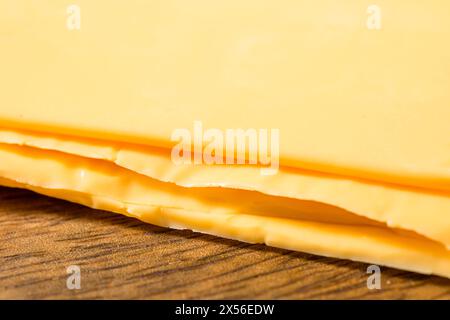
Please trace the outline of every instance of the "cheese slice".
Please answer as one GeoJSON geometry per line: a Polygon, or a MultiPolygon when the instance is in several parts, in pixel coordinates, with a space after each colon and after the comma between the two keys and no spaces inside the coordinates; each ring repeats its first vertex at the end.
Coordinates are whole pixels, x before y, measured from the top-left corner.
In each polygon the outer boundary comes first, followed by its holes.
{"type": "MultiPolygon", "coordinates": [[[[283,202],[287,203],[286,207],[295,206],[293,199],[319,202],[344,209],[356,215],[383,223],[390,227],[411,230],[442,243],[450,249],[450,194],[421,189],[407,188],[389,184],[381,184],[368,181],[357,180],[340,176],[326,175],[308,171],[282,168],[276,176],[260,176],[258,168],[250,166],[178,166],[173,164],[166,149],[146,147],[122,143],[111,143],[106,141],[24,131],[0,129],[0,142],[13,145],[26,146],[46,150],[52,150],[88,158],[104,160],[160,181],[173,183],[185,187],[196,187],[204,191],[208,187],[238,189],[260,192],[272,196],[281,198],[276,200],[279,209],[283,207],[283,202]]],[[[243,195],[238,192],[230,190],[220,195],[226,202],[243,195]]],[[[282,215],[289,211],[285,208],[272,215],[282,215]]],[[[324,213],[319,210],[314,211],[318,220],[324,213]]],[[[324,221],[335,218],[330,213],[324,221]]],[[[274,209],[267,207],[263,210],[274,209]]],[[[164,204],[169,207],[170,202],[164,204]]]]}
{"type": "Polygon", "coordinates": [[[330,0],[290,0],[248,1],[172,0],[138,1],[78,0],[76,9],[67,13],[67,3],[47,0],[38,1],[18,0],[0,2],[0,46],[3,55],[0,61],[0,125],[166,147],[171,148],[170,136],[175,128],[192,128],[193,120],[201,120],[205,128],[279,128],[281,135],[281,165],[440,190],[450,191],[450,41],[445,41],[450,35],[450,2],[438,0],[411,3],[400,0],[378,0],[376,6],[379,28],[367,27],[375,13],[359,0],[336,1],[330,0]],[[80,30],[67,27],[75,18],[80,18],[80,30]]]}
{"type": "MultiPolygon", "coordinates": [[[[131,203],[116,194],[114,190],[122,190],[124,197],[139,193],[125,177],[123,182],[119,168],[110,183],[99,183],[93,169],[73,164],[70,160],[61,162],[42,156],[36,159],[32,150],[19,150],[1,147],[0,152],[2,157],[8,165],[22,169],[26,167],[15,164],[31,158],[34,169],[24,175],[12,170],[17,176],[14,180],[9,170],[9,178],[0,178],[0,184],[4,186],[25,188],[43,194],[87,205],[91,207],[121,213],[160,226],[192,230],[253,243],[264,243],[272,246],[328,256],[379,264],[411,271],[450,277],[450,252],[440,244],[417,235],[398,231],[379,225],[332,223],[304,220],[300,218],[273,216],[268,212],[264,214],[254,214],[242,213],[240,204],[232,209],[217,204],[214,211],[200,211],[154,205],[165,201],[160,195],[158,188],[146,188],[142,197],[146,199],[143,203],[131,203]],[[59,174],[63,174],[57,183],[43,171],[51,167],[59,174]],[[27,157],[22,155],[31,152],[27,157]],[[112,189],[114,196],[109,195],[112,189]],[[150,199],[155,204],[149,204],[150,199]]],[[[180,194],[171,194],[175,199],[180,194]]],[[[98,165],[100,171],[106,169],[98,165]]],[[[306,212],[313,207],[305,207],[306,212]]]]}
{"type": "Polygon", "coordinates": [[[83,192],[98,196],[115,198],[127,203],[142,204],[192,210],[198,210],[203,212],[228,211],[234,211],[239,208],[242,213],[259,214],[265,214],[269,213],[282,217],[337,223],[367,225],[383,225],[369,219],[352,214],[341,209],[311,201],[303,201],[278,197],[273,197],[256,192],[231,189],[215,188],[186,188],[148,178],[105,161],[88,159],[58,152],[38,150],[34,148],[11,146],[0,144],[0,177],[26,184],[52,189],[72,190],[78,192],[83,192]],[[35,173],[38,169],[39,174],[35,173]]]}
{"type": "Polygon", "coordinates": [[[449,3],[433,0],[420,4],[382,0],[368,8],[356,0],[340,3],[330,0],[237,1],[213,2],[206,0],[167,0],[117,2],[80,0],[73,6],[47,0],[36,2],[20,0],[0,3],[0,71],[0,125],[7,129],[0,129],[0,184],[23,188],[97,208],[125,214],[158,225],[195,230],[250,242],[261,242],[278,247],[386,265],[419,272],[450,277],[450,75],[450,43],[444,40],[450,35],[449,3]],[[251,166],[174,166],[169,157],[173,130],[192,127],[194,121],[201,121],[205,128],[281,129],[281,168],[277,176],[259,176],[259,168],[251,166]],[[73,25],[75,18],[82,28],[73,25]]]}

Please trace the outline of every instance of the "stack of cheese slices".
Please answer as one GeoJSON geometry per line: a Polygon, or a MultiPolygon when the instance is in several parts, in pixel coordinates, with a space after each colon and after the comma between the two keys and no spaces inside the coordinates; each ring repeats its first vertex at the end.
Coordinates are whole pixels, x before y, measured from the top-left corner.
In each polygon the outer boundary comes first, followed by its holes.
{"type": "Polygon", "coordinates": [[[155,225],[193,230],[218,236],[321,255],[384,265],[416,272],[450,277],[450,40],[450,2],[433,0],[416,3],[394,0],[381,0],[368,11],[361,1],[253,0],[166,0],[136,1],[79,0],[70,7],[60,1],[16,1],[0,1],[0,185],[29,189],[39,193],[130,216],[155,225]],[[173,131],[182,128],[191,129],[196,120],[206,128],[279,129],[279,168],[277,174],[263,175],[258,165],[175,165],[171,156],[173,131]]]}

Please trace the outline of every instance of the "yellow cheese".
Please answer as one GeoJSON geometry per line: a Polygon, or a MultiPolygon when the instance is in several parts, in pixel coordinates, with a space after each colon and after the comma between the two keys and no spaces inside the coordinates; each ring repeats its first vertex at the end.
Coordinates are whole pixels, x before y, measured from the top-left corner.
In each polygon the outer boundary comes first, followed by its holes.
{"type": "Polygon", "coordinates": [[[48,0],[34,2],[19,0],[0,2],[0,73],[0,126],[11,129],[0,130],[0,184],[28,189],[44,194],[132,216],[157,225],[190,229],[250,242],[385,265],[418,272],[450,276],[450,58],[450,42],[444,41],[450,33],[449,2],[432,0],[416,5],[399,0],[381,0],[370,10],[358,0],[339,2],[328,0],[211,1],[207,0],[97,1],[79,0],[74,6],[48,0]],[[190,128],[197,119],[207,128],[281,129],[281,166],[277,176],[261,176],[256,166],[174,166],[169,157],[173,130],[190,128]],[[377,25],[371,25],[374,7],[379,14],[377,25]]]}
{"type": "Polygon", "coordinates": [[[268,213],[282,217],[298,218],[326,222],[365,225],[382,225],[382,224],[338,209],[334,207],[310,201],[302,201],[269,196],[260,193],[241,190],[217,188],[186,188],[148,178],[105,161],[88,159],[56,152],[39,150],[34,148],[11,146],[0,144],[0,177],[26,184],[52,189],[68,190],[87,193],[97,196],[115,198],[127,203],[197,210],[205,212],[228,211],[234,211],[238,208],[243,213],[259,214],[263,215],[268,213]]]}
{"type": "MultiPolygon", "coordinates": [[[[450,194],[377,183],[352,179],[339,176],[325,175],[303,170],[288,170],[283,167],[276,176],[261,176],[257,168],[250,166],[177,166],[172,163],[166,150],[120,143],[113,143],[97,140],[45,134],[26,131],[17,131],[0,129],[0,142],[15,145],[23,145],[46,150],[54,150],[87,158],[106,160],[128,169],[160,181],[173,183],[186,187],[198,187],[203,193],[206,187],[221,187],[262,192],[267,195],[282,197],[268,202],[266,196],[266,203],[276,201],[280,210],[272,211],[272,215],[286,215],[295,205],[294,199],[306,201],[314,201],[345,209],[357,215],[386,224],[390,227],[411,230],[440,242],[450,248],[450,194]]],[[[242,193],[230,190],[220,194],[221,199],[213,200],[222,203],[232,202],[235,197],[242,198],[242,193]]],[[[274,207],[264,206],[264,200],[255,200],[254,193],[249,193],[253,195],[253,202],[261,203],[261,210],[273,210],[274,207]]],[[[324,215],[325,207],[314,211],[317,220],[324,215]]],[[[333,215],[329,214],[324,221],[334,219],[333,215]]],[[[89,163],[85,160],[75,158],[82,164],[89,163]]],[[[22,164],[32,170],[33,166],[27,163],[22,164]]],[[[6,165],[4,175],[10,169],[6,165]]],[[[170,200],[163,205],[171,205],[170,200]]],[[[40,154],[35,150],[33,154],[40,154]]],[[[183,193],[192,191],[184,190],[183,193]]]]}
{"type": "Polygon", "coordinates": [[[369,5],[357,0],[290,0],[248,1],[172,0],[139,1],[77,0],[80,15],[66,14],[68,3],[46,0],[39,1],[18,0],[0,2],[0,88],[0,124],[14,127],[171,147],[170,136],[175,128],[191,128],[194,120],[200,120],[207,128],[279,128],[281,135],[281,165],[450,191],[450,42],[446,41],[450,33],[450,2],[438,0],[411,3],[401,0],[378,0],[380,28],[368,28],[367,21],[373,18],[366,12],[369,5]],[[68,20],[80,17],[80,29],[68,27],[68,20]]]}
{"type": "MultiPolygon", "coordinates": [[[[73,167],[71,162],[56,163],[56,161],[40,157],[39,161],[32,162],[33,174],[26,172],[17,176],[16,180],[0,178],[0,185],[24,188],[47,195],[87,205],[91,207],[121,213],[160,226],[192,230],[253,243],[263,243],[272,246],[327,256],[378,264],[426,274],[434,274],[450,278],[450,252],[441,245],[425,238],[400,232],[380,226],[345,224],[335,224],[304,220],[291,217],[280,217],[267,214],[246,214],[241,212],[239,206],[232,210],[227,207],[220,210],[220,205],[216,205],[216,210],[210,212],[194,211],[145,203],[130,203],[122,199],[120,195],[127,195],[130,187],[127,180],[123,181],[117,176],[111,180],[112,184],[95,183],[95,174],[80,175],[80,166],[73,167]],[[53,167],[50,163],[54,164],[57,172],[63,175],[57,184],[48,176],[40,172],[53,167]],[[114,189],[122,189],[118,198],[107,194],[114,189]],[[86,192],[92,182],[95,186],[95,190],[101,195],[86,192]],[[45,187],[25,183],[24,180],[41,182],[45,187]],[[77,190],[72,190],[75,181],[77,190]]],[[[21,152],[26,153],[31,150],[17,152],[13,149],[5,149],[1,148],[3,159],[9,153],[10,159],[6,160],[11,167],[15,164],[9,160],[22,161],[21,152]]],[[[164,202],[153,189],[144,190],[147,200],[151,194],[153,203],[164,202]]],[[[180,193],[173,193],[172,198],[180,197],[180,193]]],[[[28,157],[36,159],[31,153],[28,157]]],[[[25,166],[18,166],[24,170],[25,166]]],[[[134,189],[131,193],[137,193],[134,189]]]]}

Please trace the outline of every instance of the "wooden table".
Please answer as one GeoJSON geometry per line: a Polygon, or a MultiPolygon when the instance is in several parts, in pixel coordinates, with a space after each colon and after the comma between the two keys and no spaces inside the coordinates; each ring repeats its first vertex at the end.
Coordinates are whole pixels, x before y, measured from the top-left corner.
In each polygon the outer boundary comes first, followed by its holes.
{"type": "Polygon", "coordinates": [[[382,290],[368,290],[366,283],[367,279],[366,264],[328,258],[273,248],[262,245],[253,245],[187,231],[172,230],[153,226],[120,215],[94,210],[66,202],[34,194],[27,191],[0,187],[0,298],[53,299],[105,298],[120,299],[219,299],[223,298],[232,299],[250,298],[263,299],[354,299],[427,298],[450,299],[450,280],[386,268],[382,268],[382,290]],[[81,273],[81,290],[67,290],[67,268],[72,265],[80,266],[81,273]]]}

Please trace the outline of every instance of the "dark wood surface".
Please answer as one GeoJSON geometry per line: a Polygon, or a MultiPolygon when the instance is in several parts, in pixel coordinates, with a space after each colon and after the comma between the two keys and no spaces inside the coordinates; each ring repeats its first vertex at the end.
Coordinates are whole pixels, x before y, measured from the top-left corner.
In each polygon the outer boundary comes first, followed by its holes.
{"type": "Polygon", "coordinates": [[[27,191],[0,187],[0,298],[7,299],[100,299],[104,298],[121,299],[236,299],[247,298],[254,299],[389,299],[393,298],[408,299],[419,298],[450,299],[450,280],[386,268],[382,268],[382,289],[369,291],[366,284],[367,279],[366,264],[328,258],[273,248],[262,245],[253,245],[187,231],[172,230],[153,226],[115,214],[91,209],[67,202],[38,195],[27,191]],[[81,290],[69,290],[66,285],[67,275],[66,270],[69,265],[79,265],[81,270],[81,290]]]}

